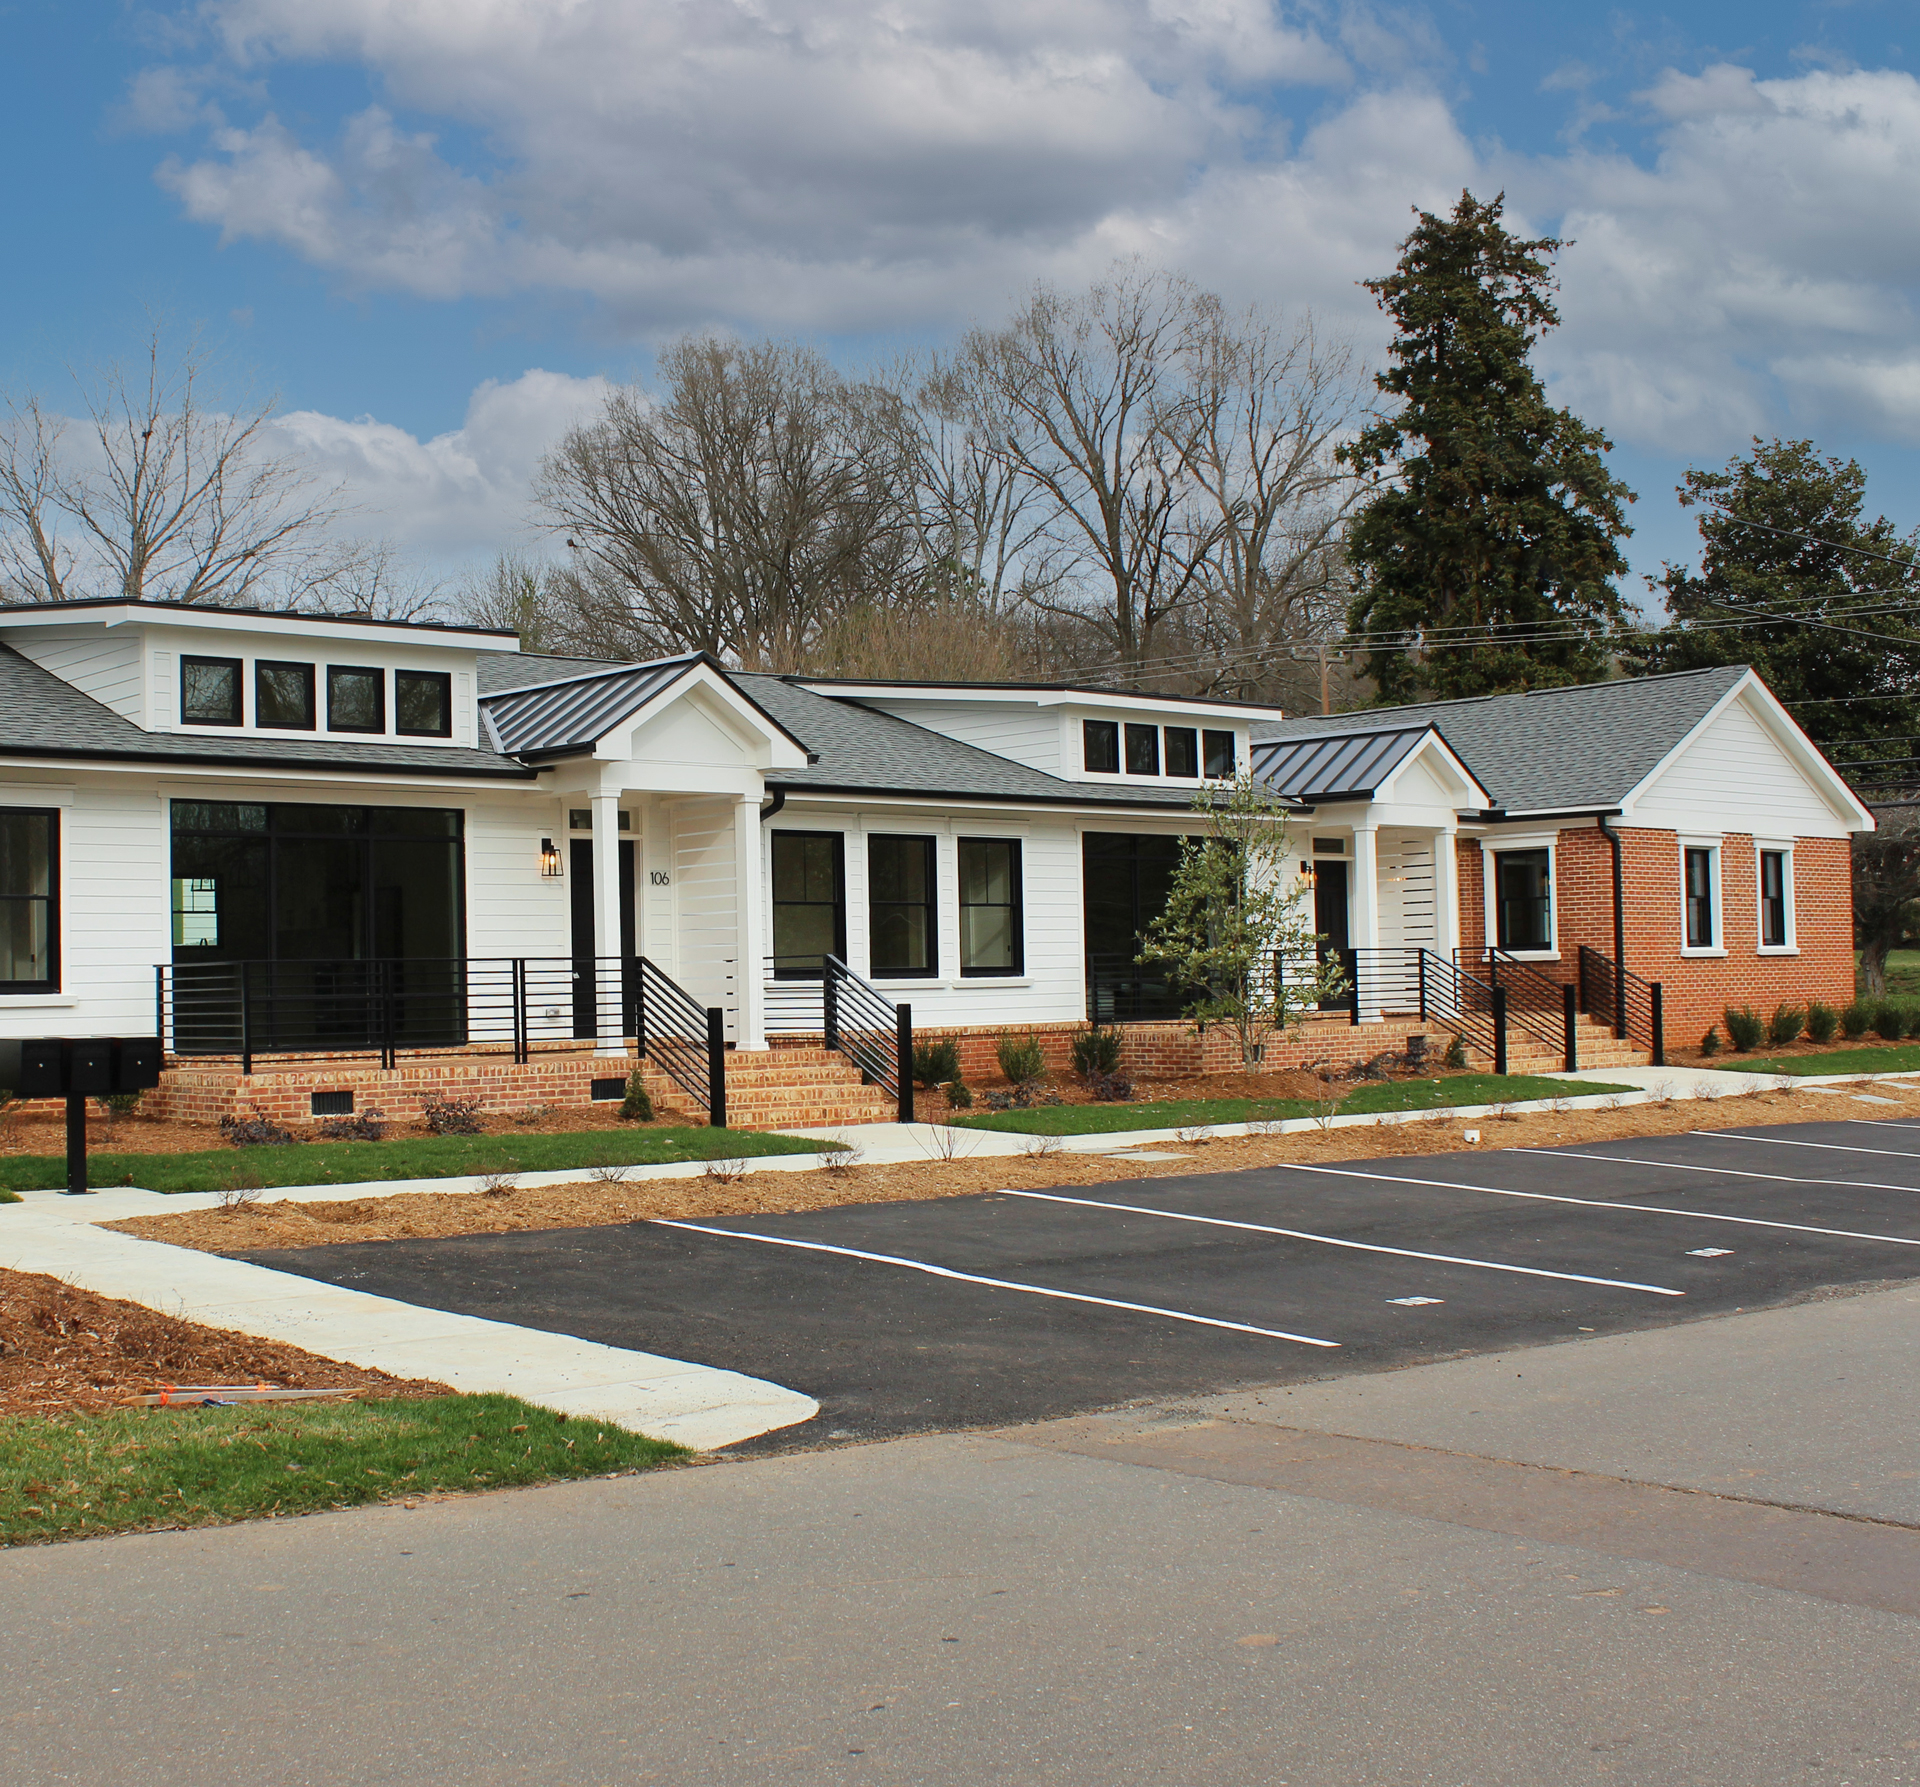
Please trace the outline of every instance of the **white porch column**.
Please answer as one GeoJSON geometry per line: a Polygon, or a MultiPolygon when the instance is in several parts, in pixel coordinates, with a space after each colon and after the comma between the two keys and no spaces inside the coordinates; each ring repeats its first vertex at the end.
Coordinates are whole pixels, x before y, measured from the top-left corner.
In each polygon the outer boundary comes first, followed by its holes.
{"type": "Polygon", "coordinates": [[[1363,1021],[1376,1021],[1381,1017],[1379,961],[1373,953],[1380,948],[1380,902],[1378,876],[1377,835],[1372,825],[1356,823],[1353,834],[1354,860],[1352,880],[1350,936],[1351,946],[1360,952],[1360,1016],[1363,1021]]]}
{"type": "Polygon", "coordinates": [[[735,951],[735,1045],[737,1050],[758,1050],[767,1047],[764,1030],[764,980],[767,945],[764,923],[764,833],[758,796],[741,796],[735,802],[735,868],[737,937],[735,951]]]}
{"type": "Polygon", "coordinates": [[[596,1055],[624,1055],[622,1012],[622,979],[619,965],[622,943],[618,793],[595,793],[590,798],[592,815],[594,948],[598,960],[596,978],[596,1055]]]}
{"type": "Polygon", "coordinates": [[[1457,838],[1453,831],[1441,831],[1434,836],[1435,950],[1450,961],[1461,943],[1457,838]]]}

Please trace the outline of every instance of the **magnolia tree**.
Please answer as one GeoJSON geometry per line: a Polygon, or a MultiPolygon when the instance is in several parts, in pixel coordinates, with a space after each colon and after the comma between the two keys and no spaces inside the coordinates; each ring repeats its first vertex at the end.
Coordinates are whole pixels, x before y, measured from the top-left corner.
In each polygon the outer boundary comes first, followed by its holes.
{"type": "Polygon", "coordinates": [[[1302,1016],[1342,990],[1345,979],[1336,960],[1320,960],[1310,909],[1311,880],[1293,871],[1287,809],[1248,773],[1225,789],[1203,791],[1194,801],[1205,831],[1185,842],[1164,910],[1147,928],[1139,961],[1164,965],[1173,981],[1190,994],[1185,1009],[1198,1023],[1221,1023],[1234,1030],[1245,1067],[1252,1070],[1267,1039],[1295,1028],[1302,1016]]]}

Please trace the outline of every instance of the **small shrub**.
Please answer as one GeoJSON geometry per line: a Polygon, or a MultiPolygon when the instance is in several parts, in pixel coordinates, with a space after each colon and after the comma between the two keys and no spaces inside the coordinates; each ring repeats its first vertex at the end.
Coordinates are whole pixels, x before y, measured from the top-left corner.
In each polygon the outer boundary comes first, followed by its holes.
{"type": "Polygon", "coordinates": [[[645,1086],[641,1070],[637,1065],[629,1074],[619,1113],[621,1120],[650,1123],[654,1118],[654,1109],[650,1094],[645,1086]]]}
{"type": "Polygon", "coordinates": [[[1443,1065],[1450,1070],[1466,1071],[1469,1064],[1463,1037],[1457,1033],[1452,1038],[1443,1056],[1443,1065]]]}
{"type": "Polygon", "coordinates": [[[1710,1026],[1701,1040],[1700,1053],[1704,1056],[1710,1057],[1719,1054],[1722,1045],[1717,1028],[1710,1026]]]}
{"type": "Polygon", "coordinates": [[[98,1096],[94,1101],[103,1112],[110,1127],[136,1110],[144,1094],[140,1090],[98,1096]]]}
{"type": "Polygon", "coordinates": [[[1871,1026],[1872,1013],[1869,1007],[1856,999],[1841,1011],[1839,1020],[1842,1033],[1850,1040],[1856,1040],[1864,1035],[1871,1026]]]}
{"type": "Polygon", "coordinates": [[[1796,1042],[1806,1027],[1806,1013],[1803,1007],[1782,1002],[1776,1009],[1768,1023],[1767,1038],[1771,1045],[1784,1046],[1796,1042]]]}
{"type": "Polygon", "coordinates": [[[1873,1007],[1869,1025],[1877,1035],[1889,1042],[1896,1042],[1902,1039],[1906,1026],[1906,1015],[1900,1007],[1890,1002],[1882,1002],[1873,1007]]]}
{"type": "Polygon", "coordinates": [[[1765,1023],[1751,1007],[1729,1008],[1722,1013],[1725,1029],[1734,1049],[1738,1052],[1749,1052],[1761,1043],[1766,1031],[1765,1023]]]}
{"type": "Polygon", "coordinates": [[[480,1175],[480,1189],[483,1195],[490,1197],[503,1197],[509,1195],[517,1188],[519,1175],[513,1171],[494,1171],[480,1175]]]}
{"type": "Polygon", "coordinates": [[[1056,1133],[1040,1132],[1027,1135],[1022,1140],[1022,1153],[1029,1157],[1047,1157],[1060,1153],[1064,1147],[1063,1137],[1056,1133]]]}
{"type": "Polygon", "coordinates": [[[219,1207],[224,1213],[231,1214],[244,1210],[259,1202],[263,1195],[264,1187],[258,1175],[237,1170],[229,1174],[226,1184],[216,1192],[219,1207]]]}
{"type": "Polygon", "coordinates": [[[1092,1097],[1099,1102],[1128,1102],[1134,1097],[1134,1086],[1129,1077],[1119,1071],[1093,1072],[1086,1076],[1086,1086],[1092,1097]]]}
{"type": "Polygon", "coordinates": [[[1091,1026],[1073,1037],[1071,1046],[1074,1071],[1089,1083],[1095,1076],[1113,1076],[1118,1068],[1122,1043],[1121,1033],[1114,1027],[1091,1026]]]}
{"type": "Polygon", "coordinates": [[[384,1138],[386,1130],[383,1114],[376,1109],[365,1113],[339,1116],[322,1121],[318,1127],[317,1134],[324,1140],[377,1142],[384,1138]]]}
{"type": "Polygon", "coordinates": [[[972,1090],[960,1079],[956,1078],[945,1084],[944,1093],[948,1108],[954,1110],[973,1109],[974,1101],[972,1090]]]}
{"type": "Polygon", "coordinates": [[[1817,1044],[1826,1044],[1832,1040],[1841,1022],[1841,1014],[1828,1004],[1817,1000],[1809,1002],[1806,1010],[1805,1027],[1810,1040],[1817,1044]]]}
{"type": "Polygon", "coordinates": [[[459,1099],[441,1097],[435,1094],[427,1094],[422,1101],[423,1116],[430,1130],[437,1135],[472,1135],[482,1133],[481,1100],[477,1098],[459,1099]]]}
{"type": "Polygon", "coordinates": [[[290,1145],[295,1139],[291,1132],[263,1117],[253,1116],[237,1119],[231,1116],[223,1116],[218,1123],[224,1140],[237,1147],[290,1145]]]}
{"type": "Polygon", "coordinates": [[[704,1165],[703,1176],[710,1181],[723,1184],[732,1184],[746,1177],[751,1170],[748,1160],[742,1157],[710,1158],[704,1165]]]}
{"type": "Polygon", "coordinates": [[[949,1037],[915,1044],[913,1051],[913,1077],[923,1089],[931,1090],[962,1078],[962,1073],[957,1043],[949,1037]]]}
{"type": "Polygon", "coordinates": [[[1009,1082],[1016,1087],[1025,1087],[1041,1078],[1045,1071],[1044,1055],[1038,1039],[1030,1034],[1023,1036],[1002,1035],[997,1041],[996,1056],[999,1067],[1009,1082]]]}
{"type": "Polygon", "coordinates": [[[1910,1039],[1920,1037],[1920,1001],[1908,1003],[1902,1007],[1905,1018],[1905,1036],[1910,1039]]]}

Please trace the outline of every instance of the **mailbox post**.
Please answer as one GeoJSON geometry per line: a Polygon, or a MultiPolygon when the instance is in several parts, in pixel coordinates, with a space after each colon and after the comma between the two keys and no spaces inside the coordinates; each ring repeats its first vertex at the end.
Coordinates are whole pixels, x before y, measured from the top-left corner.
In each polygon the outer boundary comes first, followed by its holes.
{"type": "Polygon", "coordinates": [[[64,1097],[66,1102],[66,1193],[87,1193],[86,1103],[88,1098],[148,1090],[158,1085],[162,1056],[158,1037],[46,1039],[0,1040],[0,1084],[21,1098],[64,1097]]]}

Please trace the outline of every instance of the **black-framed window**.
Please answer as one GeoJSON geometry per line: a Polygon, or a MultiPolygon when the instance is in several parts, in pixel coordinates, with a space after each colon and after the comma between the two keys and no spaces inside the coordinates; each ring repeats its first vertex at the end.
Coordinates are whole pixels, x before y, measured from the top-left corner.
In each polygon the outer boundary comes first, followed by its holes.
{"type": "Polygon", "coordinates": [[[1711,847],[1686,847],[1683,870],[1686,944],[1691,948],[1709,949],[1715,946],[1717,929],[1714,908],[1713,877],[1713,851],[1711,847]]]}
{"type": "Polygon", "coordinates": [[[1781,850],[1762,850],[1759,855],[1760,939],[1762,947],[1785,948],[1789,944],[1788,853],[1781,850]]]}
{"type": "Polygon", "coordinates": [[[824,959],[829,953],[845,960],[844,835],[780,830],[770,834],[774,968],[776,978],[820,978],[824,972],[824,959]]]}
{"type": "Polygon", "coordinates": [[[243,666],[241,659],[183,655],[181,659],[181,717],[184,724],[200,725],[239,726],[243,724],[241,681],[243,666]]]}
{"type": "Polygon", "coordinates": [[[379,668],[340,666],[329,666],[327,674],[328,729],[332,731],[385,733],[386,727],[385,672],[379,668]]]}
{"type": "Polygon", "coordinates": [[[1237,774],[1236,735],[1230,730],[1209,730],[1203,732],[1204,772],[1208,778],[1231,778],[1237,774]]]}
{"type": "Polygon", "coordinates": [[[315,669],[311,663],[255,660],[255,724],[263,728],[311,730],[316,726],[315,669]]]}
{"type": "Polygon", "coordinates": [[[1499,948],[1520,951],[1540,951],[1552,948],[1550,882],[1550,853],[1546,848],[1495,852],[1496,935],[1499,948]]]}
{"type": "Polygon", "coordinates": [[[1086,771],[1101,773],[1117,773],[1120,765],[1119,752],[1119,726],[1117,722],[1102,720],[1085,720],[1083,724],[1083,760],[1086,771]]]}
{"type": "Polygon", "coordinates": [[[1125,726],[1126,766],[1129,775],[1157,776],[1160,772],[1159,727],[1151,725],[1129,723],[1125,726]]]}
{"type": "Polygon", "coordinates": [[[47,992],[59,990],[58,813],[52,809],[0,808],[0,990],[12,992],[47,992]]]}
{"type": "Polygon", "coordinates": [[[1199,774],[1198,733],[1192,728],[1167,727],[1164,734],[1165,772],[1169,777],[1196,778],[1199,774]]]}
{"type": "Polygon", "coordinates": [[[928,977],[938,971],[936,903],[935,840],[929,837],[878,835],[869,839],[869,877],[870,969],[875,977],[928,977]]]}
{"type": "Polygon", "coordinates": [[[452,681],[450,673],[398,670],[395,674],[395,729],[397,733],[412,736],[451,737],[452,729],[452,681]]]}
{"type": "Polygon", "coordinates": [[[965,837],[958,840],[960,963],[962,976],[1017,975],[1024,967],[1021,844],[1019,840],[965,837]]]}

